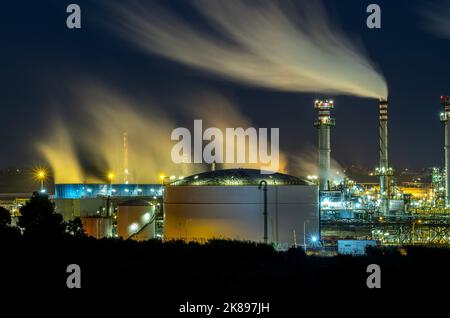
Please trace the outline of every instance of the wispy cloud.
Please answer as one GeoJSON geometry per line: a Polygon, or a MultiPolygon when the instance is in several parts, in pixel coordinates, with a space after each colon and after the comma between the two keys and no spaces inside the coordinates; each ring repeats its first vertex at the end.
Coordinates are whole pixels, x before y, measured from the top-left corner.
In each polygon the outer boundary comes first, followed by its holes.
{"type": "Polygon", "coordinates": [[[442,2],[442,4],[438,6],[437,4],[430,5],[422,11],[422,15],[424,20],[424,26],[431,32],[440,37],[445,38],[450,38],[450,1],[445,1],[447,2],[442,2]]]}
{"type": "Polygon", "coordinates": [[[114,27],[123,37],[133,42],[148,52],[155,54],[237,81],[252,85],[286,91],[335,93],[377,98],[387,98],[387,86],[383,77],[363,53],[328,17],[318,1],[240,1],[198,0],[193,2],[196,9],[209,25],[209,29],[201,28],[165,8],[156,5],[144,6],[131,6],[123,4],[114,7],[114,12],[118,15],[114,27]]]}

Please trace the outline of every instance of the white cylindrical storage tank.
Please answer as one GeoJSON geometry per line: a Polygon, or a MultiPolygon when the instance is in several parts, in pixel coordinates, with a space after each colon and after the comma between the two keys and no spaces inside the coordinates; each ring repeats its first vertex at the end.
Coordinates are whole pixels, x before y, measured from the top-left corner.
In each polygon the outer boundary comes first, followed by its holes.
{"type": "Polygon", "coordinates": [[[186,178],[166,187],[164,194],[164,240],[177,239],[202,242],[213,238],[244,240],[263,242],[264,236],[264,190],[257,187],[263,179],[268,183],[267,190],[267,212],[268,242],[287,245],[291,246],[295,244],[300,245],[313,236],[319,236],[318,188],[301,179],[281,174],[265,175],[258,170],[248,169],[230,169],[209,172],[186,178]]]}
{"type": "Polygon", "coordinates": [[[132,199],[119,204],[117,210],[117,222],[118,236],[128,240],[130,238],[138,240],[147,240],[155,237],[155,206],[147,201],[139,199],[132,199]]]}

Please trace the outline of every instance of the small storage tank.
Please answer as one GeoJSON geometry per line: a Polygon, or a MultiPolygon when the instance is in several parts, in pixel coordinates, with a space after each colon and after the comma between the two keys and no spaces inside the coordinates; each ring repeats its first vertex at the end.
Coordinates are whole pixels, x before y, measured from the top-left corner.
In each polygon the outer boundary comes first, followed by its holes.
{"type": "Polygon", "coordinates": [[[57,213],[62,214],[65,221],[72,220],[76,217],[81,217],[81,218],[93,216],[97,216],[97,211],[99,211],[106,205],[105,202],[106,199],[101,197],[96,197],[94,198],[78,198],[74,199],[58,198],[54,199],[55,207],[57,213]]]}
{"type": "Polygon", "coordinates": [[[92,236],[98,239],[112,236],[112,219],[109,217],[105,217],[89,216],[87,217],[82,217],[81,220],[85,231],[88,236],[92,236]]]}
{"type": "Polygon", "coordinates": [[[119,204],[117,210],[117,223],[118,235],[124,239],[147,240],[155,237],[155,214],[156,210],[154,205],[147,201],[140,199],[132,199],[119,204]]]}

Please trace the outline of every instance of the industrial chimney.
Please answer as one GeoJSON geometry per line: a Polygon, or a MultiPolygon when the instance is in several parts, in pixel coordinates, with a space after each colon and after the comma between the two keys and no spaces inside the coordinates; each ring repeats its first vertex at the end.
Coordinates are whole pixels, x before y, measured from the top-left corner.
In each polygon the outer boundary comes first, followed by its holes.
{"type": "Polygon", "coordinates": [[[379,152],[380,158],[379,167],[377,170],[377,174],[380,178],[380,200],[381,198],[380,207],[381,211],[385,215],[389,213],[390,187],[390,179],[393,174],[393,170],[389,167],[388,158],[388,102],[385,100],[380,100],[379,105],[379,152]]]}
{"type": "Polygon", "coordinates": [[[441,96],[440,99],[441,104],[444,108],[444,112],[440,113],[440,119],[443,124],[444,122],[445,128],[445,171],[446,175],[445,184],[445,206],[448,207],[450,206],[450,125],[449,121],[450,117],[450,96],[441,96]]]}
{"type": "Polygon", "coordinates": [[[329,190],[329,181],[330,159],[331,148],[330,145],[330,128],[336,124],[334,118],[331,118],[331,111],[334,107],[334,104],[332,100],[316,100],[314,106],[318,113],[318,117],[316,121],[315,119],[314,126],[318,129],[319,175],[319,190],[329,190]]]}

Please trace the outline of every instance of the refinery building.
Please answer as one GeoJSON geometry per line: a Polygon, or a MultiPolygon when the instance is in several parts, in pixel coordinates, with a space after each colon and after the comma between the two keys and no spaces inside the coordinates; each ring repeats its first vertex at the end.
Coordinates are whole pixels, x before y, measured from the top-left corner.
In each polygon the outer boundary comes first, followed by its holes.
{"type": "MultiPolygon", "coordinates": [[[[338,128],[332,114],[335,105],[333,100],[315,100],[314,106],[318,116],[314,123],[318,134],[318,175],[307,178],[278,173],[265,174],[253,169],[229,169],[208,171],[183,178],[164,180],[159,184],[115,184],[111,182],[102,184],[56,184],[53,197],[57,212],[62,214],[65,220],[80,217],[88,234],[95,237],[121,237],[125,239],[145,240],[150,239],[179,240],[203,242],[213,238],[241,240],[270,243],[281,248],[314,243],[321,245],[337,245],[338,240],[357,240],[396,245],[411,244],[450,244],[450,174],[445,172],[450,168],[450,98],[442,95],[440,99],[443,109],[439,117],[445,128],[445,169],[433,168],[430,186],[419,191],[410,185],[402,185],[396,182],[394,170],[389,164],[388,149],[388,101],[379,100],[378,124],[379,163],[372,173],[379,181],[371,184],[358,183],[346,177],[339,181],[334,180],[330,172],[332,145],[332,130],[338,128]]],[[[16,201],[11,199],[7,204],[14,205],[16,201]]]]}
{"type": "Polygon", "coordinates": [[[318,191],[317,186],[307,180],[279,173],[269,174],[261,174],[261,170],[251,169],[226,169],[205,172],[166,183],[164,189],[161,184],[59,184],[55,185],[54,200],[57,212],[62,214],[67,221],[79,216],[88,234],[97,238],[115,236],[142,240],[154,238],[163,238],[167,240],[180,240],[203,242],[214,238],[273,243],[286,247],[303,243],[305,237],[318,241],[320,233],[319,224],[318,191]]]}

